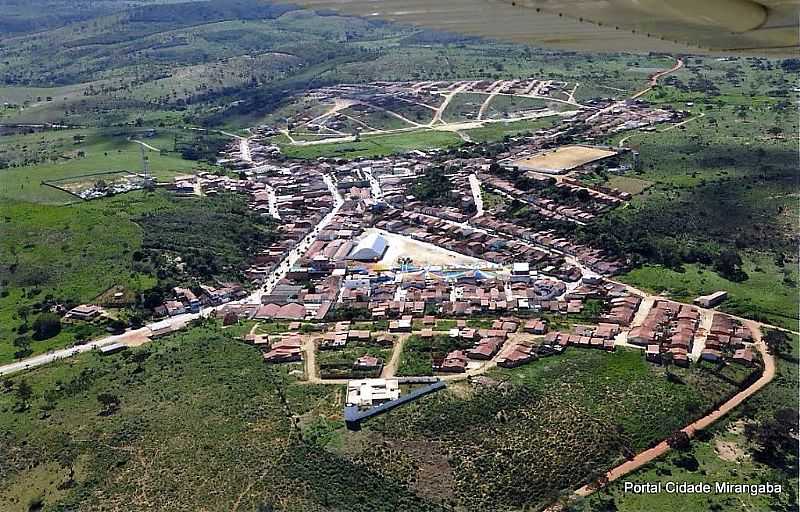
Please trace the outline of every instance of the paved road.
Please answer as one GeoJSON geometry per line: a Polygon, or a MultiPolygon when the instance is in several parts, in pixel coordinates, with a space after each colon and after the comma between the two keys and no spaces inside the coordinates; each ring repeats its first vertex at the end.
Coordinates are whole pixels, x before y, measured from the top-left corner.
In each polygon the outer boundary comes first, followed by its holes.
{"type": "Polygon", "coordinates": [[[126,339],[144,335],[150,335],[150,330],[144,326],[143,328],[127,332],[123,334],[110,336],[93,341],[84,345],[80,345],[64,349],[56,350],[2,366],[0,366],[0,375],[7,375],[30,369],[62,359],[68,358],[81,353],[90,351],[113,343],[120,342],[124,343],[126,339]]]}
{"type": "Polygon", "coordinates": [[[261,294],[269,294],[274,288],[280,280],[284,278],[289,271],[315,241],[320,231],[326,227],[336,215],[344,203],[344,201],[336,186],[336,184],[331,176],[324,175],[323,180],[328,187],[334,199],[334,207],[306,237],[302,239],[276,267],[270,275],[266,278],[263,286],[251,294],[244,302],[251,304],[261,304],[261,294]]]}
{"type": "Polygon", "coordinates": [[[480,182],[476,174],[469,174],[469,182],[477,212],[474,217],[481,217],[484,213],[484,207],[481,190],[480,182]]]}

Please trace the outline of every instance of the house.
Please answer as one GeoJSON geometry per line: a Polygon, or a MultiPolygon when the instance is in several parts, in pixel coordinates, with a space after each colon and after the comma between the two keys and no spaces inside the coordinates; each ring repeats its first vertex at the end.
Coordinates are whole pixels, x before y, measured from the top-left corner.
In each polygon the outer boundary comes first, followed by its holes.
{"type": "Polygon", "coordinates": [[[348,384],[346,405],[350,406],[363,407],[371,407],[377,404],[398,399],[400,395],[400,391],[399,382],[395,379],[363,379],[361,380],[351,380],[348,384]]]}
{"type": "Polygon", "coordinates": [[[290,303],[280,307],[279,311],[275,314],[274,318],[278,319],[297,320],[304,320],[307,312],[306,309],[302,304],[294,303],[290,303]]]}
{"type": "Polygon", "coordinates": [[[536,352],[535,348],[531,345],[523,343],[513,343],[502,350],[497,360],[497,365],[506,368],[514,368],[520,366],[537,358],[536,352]]]}
{"type": "Polygon", "coordinates": [[[471,359],[484,360],[489,360],[495,355],[502,345],[504,341],[504,338],[490,337],[482,340],[474,347],[467,352],[467,356],[471,359]]]}
{"type": "Polygon", "coordinates": [[[186,311],[184,304],[178,301],[170,300],[172,301],[166,301],[164,304],[166,311],[169,316],[174,316],[185,313],[186,311]]]}
{"type": "Polygon", "coordinates": [[[689,362],[688,353],[686,349],[675,347],[677,348],[670,348],[670,352],[672,357],[672,361],[676,366],[687,367],[689,366],[689,362]]]}
{"type": "Polygon", "coordinates": [[[152,323],[147,326],[151,332],[151,338],[157,338],[169,334],[175,330],[170,319],[166,319],[161,321],[152,323]]]}
{"type": "Polygon", "coordinates": [[[294,335],[285,337],[271,345],[269,350],[262,355],[265,362],[274,363],[291,362],[302,361],[302,356],[301,341],[299,336],[294,335]]]}
{"type": "Polygon", "coordinates": [[[411,316],[405,316],[398,320],[390,321],[389,328],[389,332],[411,332],[412,328],[412,321],[411,316]]]}
{"type": "Polygon", "coordinates": [[[661,357],[660,346],[657,344],[651,344],[647,346],[645,356],[647,361],[659,364],[661,363],[661,357]]]}
{"type": "Polygon", "coordinates": [[[537,335],[541,335],[546,334],[547,330],[546,324],[543,320],[539,319],[534,319],[526,322],[525,326],[523,328],[524,332],[537,335]]]}
{"type": "Polygon", "coordinates": [[[381,372],[384,363],[382,359],[372,356],[368,355],[364,355],[359,358],[354,362],[353,366],[353,370],[362,371],[374,371],[381,372]]]}
{"type": "Polygon", "coordinates": [[[753,366],[753,354],[752,349],[748,347],[736,350],[731,360],[736,363],[746,366],[753,366]]]}
{"type": "Polygon", "coordinates": [[[80,305],[68,311],[66,315],[69,318],[86,321],[90,321],[100,316],[103,312],[101,307],[94,305],[86,304],[84,305],[80,305]]]}
{"type": "Polygon", "coordinates": [[[113,343],[101,346],[99,350],[102,355],[106,355],[115,353],[127,349],[127,345],[116,342],[118,343],[113,343]]]}
{"type": "Polygon", "coordinates": [[[714,362],[719,362],[722,358],[722,353],[718,350],[713,349],[709,348],[704,348],[701,353],[700,358],[705,361],[714,362]]]}
{"type": "Polygon", "coordinates": [[[467,362],[467,358],[464,352],[460,350],[454,350],[447,354],[438,366],[433,369],[437,370],[441,372],[456,373],[462,373],[466,371],[467,362]]]}
{"type": "Polygon", "coordinates": [[[718,291],[708,295],[698,297],[692,302],[696,305],[705,308],[712,308],[718,305],[727,299],[728,295],[727,291],[718,291]]]}

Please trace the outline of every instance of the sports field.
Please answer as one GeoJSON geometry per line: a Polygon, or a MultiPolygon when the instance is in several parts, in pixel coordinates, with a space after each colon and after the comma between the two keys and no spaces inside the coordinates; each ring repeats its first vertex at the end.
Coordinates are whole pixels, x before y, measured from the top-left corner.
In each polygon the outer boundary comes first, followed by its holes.
{"type": "Polygon", "coordinates": [[[616,151],[588,146],[571,145],[558,148],[554,151],[542,153],[529,157],[521,158],[512,163],[522,169],[558,174],[582,165],[598,160],[610,157],[616,155],[616,151]]]}

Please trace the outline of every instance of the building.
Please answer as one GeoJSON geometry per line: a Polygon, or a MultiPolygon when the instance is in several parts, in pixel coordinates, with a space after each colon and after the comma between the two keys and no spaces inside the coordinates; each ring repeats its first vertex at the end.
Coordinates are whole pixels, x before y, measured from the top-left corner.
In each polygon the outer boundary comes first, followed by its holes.
{"type": "Polygon", "coordinates": [[[98,317],[102,314],[102,310],[99,306],[93,305],[80,305],[68,311],[67,316],[74,319],[86,321],[90,321],[98,317]]]}
{"type": "Polygon", "coordinates": [[[382,258],[388,247],[388,243],[384,237],[374,232],[361,240],[353,249],[348,258],[352,260],[374,262],[382,258]]]}
{"type": "Polygon", "coordinates": [[[705,308],[712,308],[718,305],[727,299],[728,295],[726,291],[718,291],[708,295],[698,297],[693,301],[695,305],[705,308]]]}
{"type": "Polygon", "coordinates": [[[362,380],[353,380],[348,382],[347,397],[347,405],[359,407],[371,407],[376,404],[394,400],[400,397],[400,391],[399,382],[394,379],[390,380],[384,379],[364,379],[362,380]]]}
{"type": "Polygon", "coordinates": [[[127,349],[127,345],[117,342],[113,343],[99,347],[99,350],[102,355],[106,355],[115,353],[127,349]]]}

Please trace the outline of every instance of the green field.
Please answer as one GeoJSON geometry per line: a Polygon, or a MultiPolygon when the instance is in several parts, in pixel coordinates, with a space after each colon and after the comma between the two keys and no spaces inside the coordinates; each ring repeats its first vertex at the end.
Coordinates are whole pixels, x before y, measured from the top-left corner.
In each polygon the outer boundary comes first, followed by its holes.
{"type": "Polygon", "coordinates": [[[470,138],[476,142],[485,142],[504,139],[502,138],[506,136],[512,136],[525,133],[532,133],[543,128],[549,128],[557,121],[552,117],[547,117],[530,120],[516,121],[510,122],[488,123],[483,127],[466,130],[464,131],[470,138]]]}
{"type": "Polygon", "coordinates": [[[777,377],[761,391],[706,432],[701,432],[688,451],[672,452],[665,457],[651,463],[600,492],[570,507],[571,512],[593,512],[599,510],[617,510],[621,512],[636,512],[644,510],[663,512],[677,512],[701,510],[712,510],[720,512],[737,512],[743,510],[792,510],[798,497],[797,459],[789,456],[789,467],[783,467],[774,459],[768,463],[757,458],[755,451],[759,448],[748,436],[746,426],[772,419],[777,411],[796,404],[798,393],[798,371],[797,358],[800,354],[798,336],[793,336],[791,352],[779,358],[777,377]],[[637,482],[712,482],[753,483],[769,482],[783,487],[781,495],[720,494],[658,494],[638,495],[624,492],[624,481],[637,482]]]}
{"type": "MultiPolygon", "coordinates": [[[[139,194],[129,194],[125,197],[61,207],[9,201],[0,202],[0,216],[5,219],[0,235],[0,265],[3,270],[5,294],[0,295],[0,361],[6,362],[12,360],[15,349],[12,343],[22,325],[30,325],[36,315],[32,311],[28,321],[20,314],[21,308],[31,309],[34,305],[54,299],[76,303],[90,300],[113,285],[119,285],[132,290],[143,290],[155,285],[155,278],[132,270],[132,254],[142,246],[142,229],[130,220],[130,212],[143,211],[158,204],[158,200],[139,194]]],[[[57,337],[31,344],[35,354],[66,345],[74,339],[67,330],[57,337]]]]}
{"type": "MultiPolygon", "coordinates": [[[[118,171],[142,172],[142,160],[140,144],[127,140],[127,136],[110,136],[92,131],[80,131],[86,137],[85,142],[72,146],[71,151],[83,151],[83,156],[74,155],[67,159],[59,159],[50,162],[0,169],[0,197],[17,200],[46,204],[65,204],[81,200],[60,190],[42,184],[43,181],[62,180],[82,175],[118,171]]],[[[153,151],[145,148],[152,176],[162,180],[169,180],[176,175],[199,169],[208,169],[207,165],[198,162],[182,159],[179,154],[153,151]]],[[[53,132],[28,137],[46,140],[62,132],[53,132]]],[[[162,144],[166,145],[166,140],[161,139],[150,145],[162,144]]],[[[0,137],[1,144],[4,137],[0,137]]]]}
{"type": "Polygon", "coordinates": [[[685,265],[684,271],[679,272],[658,266],[644,266],[620,277],[622,281],[649,291],[665,294],[680,301],[690,302],[699,295],[704,295],[719,290],[727,290],[730,298],[718,308],[724,311],[750,318],[755,318],[766,322],[793,330],[797,328],[799,300],[797,291],[798,273],[795,265],[788,263],[779,268],[768,255],[753,254],[745,259],[744,271],[750,276],[743,282],[732,282],[720,276],[712,270],[697,264],[685,265]]]}
{"type": "Polygon", "coordinates": [[[490,387],[454,385],[452,391],[437,393],[366,424],[373,443],[388,442],[399,454],[381,465],[386,473],[399,472],[399,460],[420,468],[418,476],[434,470],[439,477],[416,482],[419,487],[472,509],[512,510],[535,509],[555,501],[562,490],[572,488],[598,472],[618,463],[626,454],[637,452],[660,440],[700,415],[733,389],[731,385],[699,369],[677,370],[682,384],[667,381],[663,369],[645,363],[640,351],[620,351],[611,354],[592,350],[570,350],[561,356],[544,359],[515,370],[494,370],[487,375],[497,383],[490,387]],[[425,455],[419,454],[414,447],[422,443],[428,448],[425,455]]]}
{"type": "MultiPolygon", "coordinates": [[[[132,192],[120,196],[63,206],[57,206],[11,201],[0,202],[0,267],[3,277],[0,299],[0,362],[11,362],[17,349],[14,343],[20,336],[30,340],[30,328],[40,309],[57,304],[75,305],[92,301],[111,286],[119,286],[134,297],[159,285],[167,289],[196,278],[212,283],[215,278],[236,279],[253,246],[270,239],[271,225],[247,212],[242,198],[223,195],[215,198],[176,198],[165,192],[132,192]],[[177,270],[166,255],[180,255],[189,275],[177,270]]],[[[29,343],[34,354],[69,345],[86,330],[66,328],[58,336],[29,343]]]]}
{"type": "Polygon", "coordinates": [[[360,141],[354,142],[317,144],[304,146],[288,145],[281,146],[282,151],[287,157],[309,159],[321,157],[334,157],[349,158],[379,156],[405,152],[417,149],[422,150],[459,145],[462,141],[457,135],[451,132],[430,130],[415,130],[413,131],[381,135],[375,135],[363,136],[360,141]]]}

